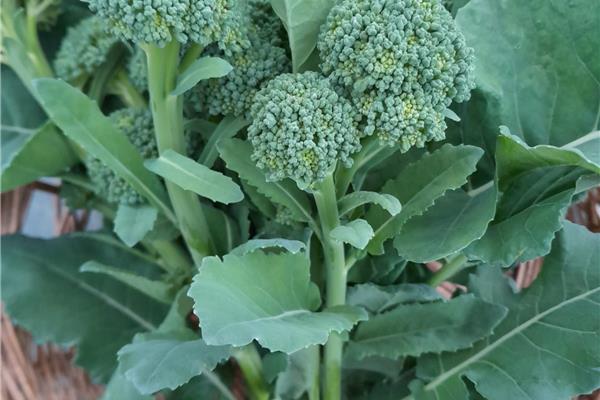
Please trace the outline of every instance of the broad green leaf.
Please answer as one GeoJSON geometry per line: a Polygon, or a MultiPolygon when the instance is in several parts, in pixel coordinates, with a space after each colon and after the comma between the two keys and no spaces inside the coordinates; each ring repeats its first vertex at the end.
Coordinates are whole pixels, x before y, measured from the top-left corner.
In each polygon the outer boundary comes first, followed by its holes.
{"type": "Polygon", "coordinates": [[[24,128],[13,127],[2,125],[2,168],[0,180],[0,186],[3,192],[32,182],[44,176],[51,176],[64,171],[69,167],[77,162],[77,157],[65,139],[54,125],[47,123],[37,130],[30,131],[24,128]]]}
{"type": "Polygon", "coordinates": [[[101,400],[153,400],[154,396],[143,395],[136,389],[134,385],[125,378],[121,372],[115,370],[115,372],[108,383],[100,399],[101,400]]]}
{"type": "Polygon", "coordinates": [[[229,253],[233,255],[242,256],[260,249],[275,248],[283,249],[290,253],[294,254],[306,249],[306,244],[300,241],[280,238],[276,238],[272,239],[256,239],[250,240],[235,248],[229,253]]]}
{"type": "Polygon", "coordinates": [[[562,228],[562,218],[571,202],[572,197],[577,189],[577,182],[583,176],[590,173],[598,174],[600,168],[596,163],[595,147],[600,145],[599,135],[588,135],[570,148],[559,148],[547,145],[529,147],[516,137],[506,133],[498,137],[497,151],[497,184],[502,193],[494,219],[483,237],[469,246],[465,252],[471,256],[496,265],[510,266],[514,262],[524,261],[548,254],[555,233],[562,228]]]}
{"type": "MultiPolygon", "coordinates": [[[[600,46],[600,36],[596,28],[600,23],[600,2],[585,0],[560,1],[472,0],[458,12],[456,20],[466,38],[467,44],[474,48],[476,56],[475,73],[477,86],[484,92],[486,97],[499,106],[492,109],[500,123],[522,136],[529,145],[550,144],[560,146],[598,129],[600,100],[600,59],[597,55],[597,50],[600,46]],[[490,25],[483,21],[494,21],[490,25]]],[[[498,131],[495,125],[493,135],[498,131]]]]}
{"type": "Polygon", "coordinates": [[[489,335],[506,314],[506,308],[486,302],[471,295],[464,295],[446,302],[438,302],[419,304],[401,305],[391,311],[371,317],[368,321],[359,324],[353,337],[348,346],[348,352],[357,358],[375,355],[394,359],[403,356],[418,356],[424,353],[451,351],[469,347],[478,340],[489,335]]]}
{"type": "Polygon", "coordinates": [[[187,382],[204,371],[211,371],[222,361],[230,357],[231,351],[231,346],[209,346],[190,331],[189,333],[170,332],[166,333],[152,333],[139,335],[134,343],[125,346],[118,352],[119,364],[119,369],[128,380],[132,382],[139,392],[143,394],[151,394],[166,388],[173,390],[187,382]]]}
{"type": "Polygon", "coordinates": [[[211,232],[216,248],[217,254],[227,254],[235,247],[240,244],[240,229],[238,223],[226,213],[222,210],[211,206],[207,204],[201,203],[202,208],[208,224],[211,228],[211,232]]]}
{"type": "Polygon", "coordinates": [[[245,181],[250,185],[256,188],[259,193],[267,197],[272,201],[286,207],[293,215],[295,219],[306,222],[312,220],[312,209],[307,195],[298,188],[290,179],[276,182],[267,182],[265,175],[256,165],[251,159],[252,148],[250,143],[237,139],[230,139],[228,140],[223,140],[218,147],[221,156],[226,163],[228,168],[236,172],[245,181]]]}
{"type": "Polygon", "coordinates": [[[395,283],[404,270],[407,264],[406,260],[398,256],[396,250],[393,248],[392,243],[387,243],[384,247],[384,254],[377,256],[369,255],[359,260],[350,270],[348,274],[348,281],[354,283],[363,283],[370,282],[382,285],[390,285],[395,283]]]}
{"type": "Polygon", "coordinates": [[[394,216],[400,213],[402,207],[398,199],[392,195],[388,194],[383,194],[375,192],[361,191],[357,191],[349,194],[340,199],[338,203],[339,212],[341,216],[346,214],[358,207],[368,204],[374,204],[378,205],[385,210],[391,215],[394,216]]]}
{"type": "Polygon", "coordinates": [[[271,4],[275,12],[282,21],[287,32],[290,47],[292,55],[293,72],[298,72],[300,68],[309,58],[316,47],[317,39],[321,26],[324,23],[329,12],[334,3],[334,0],[271,0],[271,4]]]}
{"type": "Polygon", "coordinates": [[[173,300],[173,294],[171,286],[164,282],[150,279],[125,270],[121,268],[117,268],[105,265],[95,261],[87,261],[81,266],[80,271],[102,274],[106,275],[154,299],[163,303],[170,304],[173,300]]]}
{"type": "Polygon", "coordinates": [[[168,198],[158,178],[144,168],[143,160],[136,148],[129,142],[125,136],[114,127],[109,118],[103,115],[96,103],[81,92],[63,81],[51,79],[39,79],[34,82],[34,86],[43,107],[55,124],[70,138],[76,142],[90,154],[102,161],[124,179],[139,193],[171,220],[177,221],[170,208],[168,198]]]}
{"type": "Polygon", "coordinates": [[[240,187],[230,178],[217,171],[212,170],[205,166],[196,162],[189,158],[169,149],[162,153],[158,159],[148,160],[145,163],[146,168],[181,187],[213,201],[226,204],[238,202],[243,200],[243,194],[240,187]]]}
{"type": "Polygon", "coordinates": [[[190,382],[167,394],[165,396],[167,400],[197,400],[201,399],[220,400],[236,400],[228,390],[228,387],[223,384],[231,384],[231,382],[219,382],[214,379],[212,375],[205,373],[191,379],[190,382]]]}
{"type": "Polygon", "coordinates": [[[368,242],[372,239],[374,234],[372,228],[367,221],[361,219],[357,219],[336,227],[330,233],[330,237],[335,240],[352,245],[354,247],[362,250],[367,246],[368,242]]]}
{"type": "Polygon", "coordinates": [[[428,285],[422,284],[405,284],[381,286],[370,283],[366,283],[353,286],[348,289],[347,298],[347,303],[351,305],[364,308],[370,312],[379,313],[389,310],[401,304],[423,302],[429,302],[441,300],[443,299],[434,288],[428,285]]]}
{"type": "Polygon", "coordinates": [[[144,238],[153,228],[158,216],[158,212],[154,207],[147,205],[132,206],[124,204],[120,204],[117,210],[116,217],[114,221],[114,231],[121,240],[130,247],[134,246],[144,238]]]}
{"type": "Polygon", "coordinates": [[[342,332],[350,330],[355,323],[366,318],[363,310],[348,306],[339,306],[315,313],[321,302],[318,287],[309,280],[309,261],[304,254],[265,254],[261,252],[254,252],[243,256],[226,255],[222,261],[215,257],[206,258],[194,280],[189,292],[195,303],[194,310],[202,322],[203,338],[209,345],[224,345],[243,346],[256,340],[263,346],[272,351],[281,351],[289,354],[314,344],[325,344],[331,332],[342,332]]]}
{"type": "Polygon", "coordinates": [[[232,138],[241,130],[249,124],[249,122],[240,117],[225,116],[219,123],[210,136],[203,148],[198,161],[211,169],[219,155],[218,150],[218,145],[222,140],[232,138]]]}
{"type": "Polygon", "coordinates": [[[377,373],[391,379],[396,379],[400,374],[403,369],[404,359],[394,360],[377,356],[366,357],[361,359],[356,359],[346,354],[343,360],[343,369],[348,370],[365,371],[377,373]]]}
{"type": "Polygon", "coordinates": [[[77,158],[57,129],[48,124],[43,125],[47,119],[43,111],[21,82],[14,72],[5,65],[1,65],[0,78],[2,88],[0,105],[1,109],[0,116],[0,160],[1,166],[0,185],[1,191],[7,191],[34,181],[40,177],[53,175],[64,170],[76,162],[77,158]]]}
{"type": "MultiPolygon", "coordinates": [[[[300,350],[288,356],[287,368],[278,376],[275,387],[275,393],[279,398],[292,399],[300,399],[304,393],[310,392],[315,389],[318,394],[320,379],[319,350],[319,346],[312,346],[307,348],[300,350]]],[[[319,398],[314,396],[312,394],[311,398],[319,398]]]]}
{"type": "Polygon", "coordinates": [[[486,231],[488,224],[495,216],[497,192],[493,186],[490,189],[473,196],[466,193],[461,189],[450,191],[436,200],[435,204],[421,215],[414,217],[404,224],[394,240],[394,245],[399,255],[410,261],[417,262],[428,262],[446,257],[466,248],[469,244],[482,237],[486,231]]]}
{"type": "Polygon", "coordinates": [[[171,94],[173,96],[178,96],[192,88],[200,81],[215,78],[220,78],[227,75],[234,68],[226,61],[217,57],[201,57],[189,66],[183,74],[179,78],[176,87],[171,94]]]}
{"type": "Polygon", "coordinates": [[[473,277],[470,286],[475,293],[485,300],[506,306],[509,310],[508,315],[495,330],[494,334],[467,350],[423,357],[418,364],[418,375],[428,383],[414,395],[415,400],[434,399],[449,393],[455,393],[453,399],[466,400],[468,395],[462,378],[467,378],[475,384],[476,390],[489,400],[529,400],[534,399],[557,400],[568,399],[577,394],[590,392],[597,388],[600,375],[597,368],[600,363],[600,329],[597,318],[590,317],[600,313],[600,236],[567,222],[563,231],[554,243],[552,251],[545,259],[541,274],[531,287],[518,294],[513,292],[500,270],[486,266],[480,268],[478,275],[473,277]]]}
{"type": "Polygon", "coordinates": [[[33,239],[18,235],[2,237],[2,297],[7,313],[15,323],[30,332],[38,343],[51,342],[66,346],[77,346],[76,363],[85,368],[93,379],[105,382],[110,378],[116,366],[116,352],[124,345],[130,342],[135,333],[154,330],[166,311],[163,305],[109,277],[96,274],[83,274],[79,272],[80,265],[92,258],[104,264],[122,266],[131,271],[149,276],[158,271],[157,267],[115,240],[104,240],[102,236],[91,236],[76,234],[49,240],[33,239]]]}
{"type": "Polygon", "coordinates": [[[401,170],[400,174],[394,179],[387,182],[383,188],[383,193],[388,193],[398,198],[402,205],[402,210],[398,215],[392,216],[382,210],[372,207],[367,216],[367,220],[375,231],[375,236],[368,246],[368,251],[372,254],[383,254],[383,243],[397,234],[404,223],[414,216],[421,214],[434,203],[435,199],[441,196],[448,190],[456,189],[466,183],[468,176],[475,171],[476,164],[483,154],[481,149],[471,146],[457,146],[445,145],[433,153],[425,155],[416,162],[401,170]]]}

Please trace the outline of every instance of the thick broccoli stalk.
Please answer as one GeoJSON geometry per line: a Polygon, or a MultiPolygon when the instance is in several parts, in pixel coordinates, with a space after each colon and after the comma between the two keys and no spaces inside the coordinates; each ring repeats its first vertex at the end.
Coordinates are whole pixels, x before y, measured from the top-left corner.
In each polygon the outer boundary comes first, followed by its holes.
{"type": "Polygon", "coordinates": [[[319,37],[318,46],[322,61],[321,68],[330,78],[338,90],[351,98],[358,111],[362,115],[361,128],[365,135],[375,135],[383,142],[390,145],[399,144],[402,152],[414,146],[421,147],[430,140],[442,140],[445,136],[445,111],[452,101],[461,102],[467,100],[473,87],[473,50],[466,46],[464,37],[458,30],[450,14],[438,0],[342,0],[333,7],[319,37]]]}
{"type": "Polygon", "coordinates": [[[58,52],[54,61],[55,72],[58,77],[67,81],[77,83],[85,80],[106,62],[110,51],[115,44],[119,43],[119,39],[107,32],[104,27],[104,23],[99,17],[91,16],[81,21],[76,25],[68,29],[67,33],[62,41],[58,52]]]}
{"type": "MultiPolygon", "coordinates": [[[[154,129],[151,112],[146,109],[138,109],[128,108],[113,112],[110,117],[113,123],[129,140],[136,148],[144,159],[154,158],[158,156],[158,150],[154,134],[154,129]]],[[[134,190],[125,180],[114,173],[113,170],[101,161],[87,154],[85,159],[88,175],[93,183],[98,195],[113,204],[139,205],[145,203],[145,199],[134,190]]]]}
{"type": "Polygon", "coordinates": [[[155,44],[162,47],[174,40],[182,43],[193,42],[205,45],[218,41],[224,47],[241,41],[235,0],[138,0],[134,1],[122,0],[89,0],[90,9],[106,21],[111,32],[124,39],[139,43],[155,44]]]}
{"type": "Polygon", "coordinates": [[[281,75],[271,81],[256,95],[252,109],[253,122],[248,129],[248,137],[254,147],[253,158],[259,167],[265,169],[270,180],[280,180],[288,177],[294,179],[300,187],[310,187],[332,173],[338,161],[347,166],[352,164],[351,155],[360,149],[359,137],[354,121],[348,116],[353,114],[352,105],[333,90],[328,80],[313,71],[297,75],[289,74],[281,75]]]}

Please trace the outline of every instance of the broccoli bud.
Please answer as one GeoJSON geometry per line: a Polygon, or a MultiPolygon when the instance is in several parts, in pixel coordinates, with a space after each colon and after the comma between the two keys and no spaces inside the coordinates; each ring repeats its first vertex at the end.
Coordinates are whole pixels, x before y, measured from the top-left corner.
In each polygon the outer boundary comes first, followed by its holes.
{"type": "Polygon", "coordinates": [[[110,30],[116,35],[124,39],[139,43],[147,43],[162,46],[174,40],[184,43],[191,41],[205,45],[215,42],[225,43],[236,43],[241,41],[239,33],[240,27],[237,17],[237,1],[231,0],[89,0],[90,9],[107,21],[110,30]]]}
{"type": "Polygon", "coordinates": [[[294,179],[301,187],[308,187],[318,182],[331,173],[338,160],[347,167],[352,163],[351,155],[360,149],[359,139],[354,120],[348,116],[353,114],[353,106],[335,92],[327,79],[314,72],[307,72],[299,75],[285,74],[281,75],[271,81],[257,93],[252,110],[253,122],[248,129],[248,137],[254,147],[253,158],[259,168],[267,169],[267,175],[270,180],[280,180],[287,177],[294,179]]]}
{"type": "Polygon", "coordinates": [[[443,140],[446,126],[444,119],[444,111],[453,101],[460,102],[467,100],[473,87],[473,50],[466,46],[464,37],[458,30],[451,16],[438,0],[342,0],[333,7],[319,37],[318,46],[322,61],[321,67],[324,73],[330,77],[337,89],[349,96],[363,118],[361,127],[366,135],[376,134],[382,141],[391,145],[399,143],[402,151],[406,151],[413,146],[422,146],[429,140],[443,140]]]}
{"type": "Polygon", "coordinates": [[[62,42],[54,62],[55,70],[58,77],[70,82],[75,82],[90,75],[101,65],[106,61],[110,50],[119,40],[105,31],[103,23],[100,18],[93,16],[85,19],[69,29],[62,42]]]}
{"type": "Polygon", "coordinates": [[[137,90],[143,93],[148,90],[148,70],[147,66],[146,55],[141,48],[137,47],[133,53],[127,64],[127,71],[129,78],[131,82],[137,90]]]}

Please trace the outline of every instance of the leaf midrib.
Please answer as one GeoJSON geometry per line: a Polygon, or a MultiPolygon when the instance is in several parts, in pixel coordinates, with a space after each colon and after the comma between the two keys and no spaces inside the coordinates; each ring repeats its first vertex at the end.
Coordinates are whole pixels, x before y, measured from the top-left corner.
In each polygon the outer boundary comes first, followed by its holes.
{"type": "Polygon", "coordinates": [[[556,311],[569,304],[583,299],[597,292],[600,292],[600,286],[592,290],[589,290],[579,295],[567,300],[563,301],[528,320],[514,329],[507,333],[491,344],[487,346],[480,352],[447,371],[435,379],[425,386],[424,390],[429,391],[434,389],[449,378],[453,376],[470,365],[478,361],[494,350],[503,343],[520,333],[546,316],[556,311]]]}
{"type": "Polygon", "coordinates": [[[136,322],[147,331],[152,331],[156,329],[156,326],[139,315],[125,305],[117,301],[113,298],[109,296],[88,284],[71,276],[60,269],[54,266],[43,259],[27,253],[21,253],[21,257],[34,261],[37,265],[46,267],[49,271],[74,284],[79,288],[87,292],[96,297],[110,307],[113,308],[132,320],[136,322]]]}

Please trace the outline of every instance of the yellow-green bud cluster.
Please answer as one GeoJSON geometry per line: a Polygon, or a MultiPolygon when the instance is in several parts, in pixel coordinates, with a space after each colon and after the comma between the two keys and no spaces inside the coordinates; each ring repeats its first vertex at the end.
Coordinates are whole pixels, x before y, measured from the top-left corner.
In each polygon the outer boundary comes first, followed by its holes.
{"type": "Polygon", "coordinates": [[[77,81],[79,78],[86,77],[91,74],[101,65],[107,60],[107,56],[111,48],[120,40],[104,30],[104,22],[98,17],[92,16],[81,21],[76,25],[68,29],[67,33],[62,41],[54,62],[56,74],[59,78],[72,82],[77,81]]]}

